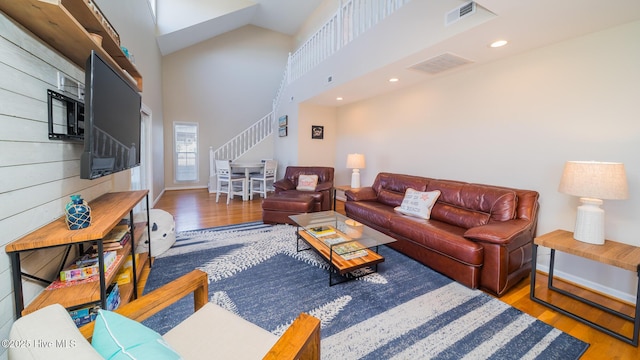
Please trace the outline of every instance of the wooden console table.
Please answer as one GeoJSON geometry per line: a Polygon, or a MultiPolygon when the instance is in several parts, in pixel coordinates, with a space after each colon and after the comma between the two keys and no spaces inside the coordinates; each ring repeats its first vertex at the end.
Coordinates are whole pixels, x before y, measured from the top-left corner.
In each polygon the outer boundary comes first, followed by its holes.
{"type": "MultiPolygon", "coordinates": [[[[55,221],[36,230],[15,241],[6,245],[5,250],[11,261],[16,316],[20,317],[50,304],[59,303],[67,308],[99,302],[102,308],[106,308],[106,289],[109,283],[115,279],[116,271],[108,277],[105,276],[104,263],[103,238],[124,218],[128,216],[131,227],[131,240],[118,251],[118,255],[123,255],[115,266],[119,268],[124,266],[126,255],[132,254],[132,284],[123,285],[121,291],[121,300],[125,303],[132,298],[137,298],[137,276],[143,266],[137,266],[135,253],[136,243],[146,229],[149,240],[150,230],[146,223],[134,224],[133,217],[133,207],[146,198],[147,214],[149,220],[149,209],[148,190],[132,191],[107,193],[90,202],[91,212],[91,225],[87,228],[76,230],[68,230],[66,224],[64,216],[55,221]],[[66,246],[68,252],[71,246],[94,242],[97,246],[99,257],[99,281],[80,284],[52,290],[44,290],[25,308],[24,304],[22,284],[22,276],[45,283],[52,282],[23,272],[21,268],[20,257],[22,252],[62,246],[66,246]]],[[[149,252],[140,254],[139,259],[140,265],[145,265],[151,250],[149,242],[149,252]]]]}
{"type": "Polygon", "coordinates": [[[532,268],[530,294],[531,300],[544,305],[585,324],[627,343],[637,346],[639,337],[640,325],[640,248],[625,244],[606,240],[604,245],[594,245],[578,241],[573,238],[573,233],[565,230],[556,230],[547,234],[535,238],[532,255],[532,268]],[[555,254],[556,250],[634,272],[638,273],[638,287],[636,295],[635,318],[594,302],[553,286],[553,274],[555,262],[555,254]],[[535,296],[537,250],[538,246],[543,246],[551,249],[548,282],[549,289],[633,323],[634,325],[632,338],[613,331],[593,322],[554,305],[535,296]]]}

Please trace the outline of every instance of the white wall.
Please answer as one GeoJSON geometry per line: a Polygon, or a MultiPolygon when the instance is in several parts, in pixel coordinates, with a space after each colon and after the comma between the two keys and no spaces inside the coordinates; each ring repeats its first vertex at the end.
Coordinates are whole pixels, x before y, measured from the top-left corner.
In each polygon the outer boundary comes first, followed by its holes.
{"type": "MultiPolygon", "coordinates": [[[[80,156],[83,150],[83,144],[63,141],[49,141],[48,136],[47,103],[47,89],[56,89],[58,71],[77,81],[84,83],[84,71],[61,57],[17,26],[0,12],[0,114],[0,170],[0,231],[2,235],[0,244],[0,339],[7,339],[9,330],[15,316],[9,256],[4,251],[5,245],[38,228],[62,216],[64,207],[71,194],[81,194],[85,199],[90,200],[112,189],[110,177],[92,181],[80,179],[80,156]]],[[[61,251],[56,249],[25,255],[21,258],[24,271],[46,278],[53,276],[57,264],[54,260],[61,251]]],[[[24,281],[24,298],[26,303],[42,290],[42,285],[24,281]]],[[[6,358],[5,347],[0,349],[0,358],[6,358]]]]}
{"type": "Polygon", "coordinates": [[[327,22],[337,11],[341,2],[340,0],[323,0],[317,8],[313,12],[309,18],[307,18],[294,37],[295,43],[295,49],[297,49],[305,42],[327,22]]]}
{"type": "Polygon", "coordinates": [[[299,109],[298,128],[297,134],[292,134],[298,137],[298,160],[297,165],[308,166],[334,166],[335,153],[336,149],[335,146],[337,138],[336,115],[337,109],[308,104],[301,104],[299,109]],[[312,139],[311,134],[312,126],[324,126],[324,139],[312,139]]]}
{"type": "MultiPolygon", "coordinates": [[[[371,184],[378,172],[386,171],[538,190],[540,195],[539,235],[559,228],[572,231],[578,199],[559,193],[557,189],[564,163],[568,160],[619,161],[625,163],[629,185],[630,200],[605,201],[607,238],[639,246],[640,216],[640,123],[638,119],[638,101],[640,94],[640,42],[636,41],[640,30],[640,21],[629,24],[549,46],[420,84],[409,88],[340,108],[337,113],[336,184],[349,184],[350,172],[344,165],[347,153],[358,151],[365,154],[368,168],[361,170],[362,184],[371,184]]],[[[628,300],[635,300],[636,274],[577,259],[558,255],[558,274],[628,300]]],[[[543,264],[548,263],[548,252],[538,258],[543,264]]]]}
{"type": "MultiPolygon", "coordinates": [[[[291,37],[250,25],[168,55],[163,58],[163,79],[165,138],[165,183],[167,188],[194,187],[206,187],[208,179],[209,165],[208,155],[210,146],[217,148],[272,111],[272,103],[283,75],[288,53],[291,47],[291,37]],[[199,181],[186,183],[174,181],[172,139],[174,122],[190,122],[199,124],[199,181]]],[[[273,157],[272,153],[257,158],[273,157]]]]}
{"type": "MultiPolygon", "coordinates": [[[[0,12],[0,100],[0,168],[0,231],[2,235],[0,242],[0,339],[7,339],[10,327],[15,317],[9,256],[4,251],[6,244],[62,216],[64,207],[72,194],[80,194],[89,201],[104,193],[114,190],[114,184],[126,182],[114,181],[114,176],[91,180],[79,179],[80,155],[83,150],[83,144],[64,141],[52,141],[48,139],[47,100],[46,89],[56,89],[58,71],[79,82],[84,82],[84,71],[51,49],[0,12]]],[[[152,20],[143,16],[150,11],[145,0],[135,0],[109,8],[109,2],[99,4],[124,41],[136,54],[137,63],[145,82],[144,100],[162,118],[161,100],[158,94],[152,97],[154,84],[159,88],[160,78],[151,70],[160,60],[149,47],[136,45],[144,42],[144,36],[153,39],[154,33],[148,25],[152,20]],[[132,25],[120,27],[119,17],[134,17],[138,27],[132,25]],[[130,32],[137,34],[129,46],[130,32]]],[[[53,278],[59,263],[58,255],[63,249],[54,249],[25,254],[21,258],[24,271],[45,278],[53,278]]],[[[25,304],[42,290],[42,285],[23,280],[25,304]]],[[[0,349],[0,359],[6,359],[7,355],[4,347],[0,349]]],[[[158,192],[162,190],[163,183],[155,182],[158,192]]],[[[162,172],[162,158],[156,167],[162,172]]],[[[162,136],[156,145],[162,148],[162,136]]]]}

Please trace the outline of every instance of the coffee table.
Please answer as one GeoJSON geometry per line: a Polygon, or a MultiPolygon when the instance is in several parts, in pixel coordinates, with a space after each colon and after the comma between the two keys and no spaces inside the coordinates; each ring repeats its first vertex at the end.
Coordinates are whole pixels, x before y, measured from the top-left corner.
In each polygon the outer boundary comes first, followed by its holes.
{"type": "Polygon", "coordinates": [[[330,264],[329,281],[330,286],[377,272],[377,265],[384,261],[384,257],[378,253],[378,246],[397,241],[393,238],[334,211],[325,211],[288,216],[297,226],[297,251],[313,250],[330,264]],[[334,282],[334,273],[339,274],[339,279],[334,282]],[[304,247],[305,242],[309,247],[304,247]]]}

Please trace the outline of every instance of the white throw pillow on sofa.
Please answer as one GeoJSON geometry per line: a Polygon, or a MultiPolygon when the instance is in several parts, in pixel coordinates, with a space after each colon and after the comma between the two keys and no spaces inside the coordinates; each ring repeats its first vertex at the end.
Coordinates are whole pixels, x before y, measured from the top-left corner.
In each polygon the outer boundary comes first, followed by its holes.
{"type": "Polygon", "coordinates": [[[296,188],[296,190],[303,191],[314,191],[317,185],[318,179],[318,175],[300,175],[298,179],[298,184],[296,188]]]}
{"type": "Polygon", "coordinates": [[[428,192],[421,192],[411,188],[407,188],[404,198],[400,206],[394,208],[394,210],[403,214],[417,217],[425,219],[429,219],[430,217],[431,210],[441,193],[439,190],[428,192]]]}

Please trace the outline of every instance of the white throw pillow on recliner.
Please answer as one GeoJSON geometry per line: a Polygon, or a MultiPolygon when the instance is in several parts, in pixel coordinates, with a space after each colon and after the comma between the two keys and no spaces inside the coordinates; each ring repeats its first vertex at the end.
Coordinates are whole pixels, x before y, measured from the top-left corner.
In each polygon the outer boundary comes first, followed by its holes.
{"type": "Polygon", "coordinates": [[[298,186],[297,184],[296,190],[301,191],[314,191],[317,185],[318,181],[318,175],[300,175],[298,179],[298,186]]]}
{"type": "Polygon", "coordinates": [[[9,337],[8,360],[37,359],[59,360],[82,359],[91,360],[95,359],[102,360],[103,358],[82,335],[64,307],[59,304],[53,304],[18,319],[12,325],[9,337]]]}

